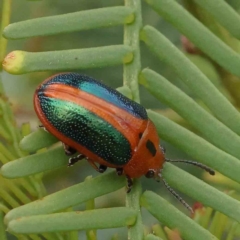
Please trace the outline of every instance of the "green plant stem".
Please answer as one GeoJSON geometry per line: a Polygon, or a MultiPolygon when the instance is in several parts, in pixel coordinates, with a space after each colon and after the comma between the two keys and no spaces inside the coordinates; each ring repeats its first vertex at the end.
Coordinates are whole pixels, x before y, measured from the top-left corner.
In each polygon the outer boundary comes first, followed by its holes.
{"type": "Polygon", "coordinates": [[[207,207],[205,208],[205,212],[204,216],[201,216],[200,221],[199,219],[198,224],[207,229],[209,227],[211,219],[211,216],[213,212],[213,209],[209,207],[207,207]]]}
{"type": "MultiPolygon", "coordinates": [[[[129,87],[132,95],[132,99],[137,102],[140,102],[139,93],[138,80],[138,76],[140,72],[141,68],[140,54],[139,33],[142,26],[141,4],[141,0],[125,0],[125,6],[130,7],[135,10],[135,21],[132,23],[124,26],[124,44],[132,47],[134,56],[132,63],[125,63],[123,70],[123,83],[129,87]]],[[[138,214],[137,217],[137,221],[134,226],[130,227],[128,231],[128,238],[131,239],[141,240],[143,237],[142,223],[141,216],[139,201],[140,196],[141,192],[141,186],[139,180],[135,180],[135,184],[130,194],[127,194],[126,203],[127,206],[137,210],[138,214]]]]}
{"type": "Polygon", "coordinates": [[[0,203],[0,211],[4,213],[4,214],[8,214],[6,213],[10,211],[10,209],[9,208],[4,205],[5,204],[0,203]]]}
{"type": "MultiPolygon", "coordinates": [[[[2,34],[4,27],[8,25],[10,20],[11,10],[12,0],[3,0],[2,3],[2,11],[1,28],[1,32],[2,34]]],[[[6,50],[7,46],[7,41],[1,34],[0,39],[0,63],[2,63],[6,50]]],[[[1,66],[0,68],[1,70],[1,66]]]]}
{"type": "Polygon", "coordinates": [[[0,195],[3,200],[10,206],[12,207],[10,208],[15,208],[19,206],[20,205],[7,191],[3,189],[0,189],[0,195]]]}
{"type": "Polygon", "coordinates": [[[1,153],[0,154],[0,160],[2,164],[4,164],[8,163],[8,159],[1,153]]]}
{"type": "Polygon", "coordinates": [[[15,157],[10,151],[8,151],[7,147],[5,147],[1,142],[0,145],[0,152],[5,156],[8,161],[10,161],[16,158],[15,157]]]}
{"type": "Polygon", "coordinates": [[[18,129],[16,127],[14,117],[13,117],[11,109],[9,103],[1,99],[0,100],[0,105],[2,109],[5,114],[4,114],[3,118],[8,131],[10,134],[12,140],[12,144],[14,148],[15,154],[16,155],[19,157],[23,156],[23,154],[20,149],[19,146],[19,140],[17,134],[18,129]]]}
{"type": "MultiPolygon", "coordinates": [[[[47,239],[48,240],[65,240],[63,236],[62,237],[60,233],[42,233],[41,235],[47,239]]],[[[75,240],[74,238],[73,240],[75,240]]]]}
{"type": "Polygon", "coordinates": [[[21,203],[25,204],[31,202],[31,199],[17,187],[14,183],[15,182],[13,182],[9,180],[5,180],[4,182],[4,186],[14,194],[21,202],[21,203]]]}
{"type": "Polygon", "coordinates": [[[236,230],[239,229],[239,225],[240,227],[239,223],[235,222],[230,225],[230,230],[229,228],[228,234],[226,240],[233,240],[234,238],[234,236],[239,237],[239,235],[235,235],[236,230]]]}
{"type": "MultiPolygon", "coordinates": [[[[98,239],[96,237],[96,230],[91,229],[86,231],[87,240],[94,240],[98,239]]],[[[86,204],[86,210],[91,210],[95,209],[95,199],[91,199],[87,201],[86,204]]],[[[89,180],[92,179],[92,176],[89,176],[84,180],[87,181],[89,180]]]]}
{"type": "Polygon", "coordinates": [[[226,227],[228,223],[229,219],[226,215],[222,214],[221,213],[219,221],[217,222],[219,222],[219,226],[216,230],[216,233],[214,235],[218,237],[220,240],[221,238],[224,234],[225,230],[227,229],[226,227]]]}
{"type": "Polygon", "coordinates": [[[119,6],[111,7],[95,9],[77,12],[65,14],[63,14],[56,16],[45,17],[28,20],[11,24],[6,27],[3,32],[4,37],[11,39],[17,39],[34,37],[39,36],[54,35],[62,33],[72,32],[85,30],[106,27],[110,27],[124,24],[128,24],[134,21],[134,9],[129,7],[119,6]]]}
{"type": "Polygon", "coordinates": [[[79,240],[78,231],[72,231],[68,233],[68,238],[66,239],[71,240],[79,240]]]}
{"type": "Polygon", "coordinates": [[[33,182],[34,187],[37,193],[37,197],[41,199],[42,198],[47,195],[47,193],[44,185],[42,181],[42,176],[42,174],[40,174],[41,177],[38,177],[39,175],[37,176],[32,176],[32,178],[34,178],[32,182],[33,182]]]}
{"type": "Polygon", "coordinates": [[[5,131],[7,130],[3,127],[5,126],[0,125],[0,133],[1,137],[5,139],[9,142],[11,141],[11,137],[9,133],[7,132],[9,131],[5,131]]]}
{"type": "Polygon", "coordinates": [[[14,234],[17,239],[22,240],[29,240],[29,238],[27,236],[14,234]]]}
{"type": "Polygon", "coordinates": [[[140,204],[140,197],[142,192],[140,180],[139,179],[135,179],[133,188],[130,193],[126,195],[126,206],[131,208],[137,211],[137,220],[135,224],[128,229],[128,239],[141,240],[143,239],[143,226],[141,213],[140,204]]]}
{"type": "Polygon", "coordinates": [[[139,94],[138,81],[138,76],[140,72],[141,68],[140,54],[139,37],[139,33],[142,26],[141,4],[141,0],[125,0],[125,6],[132,8],[135,12],[135,20],[133,23],[129,24],[125,24],[124,29],[124,45],[132,47],[134,56],[133,61],[130,63],[126,63],[124,64],[123,73],[123,77],[124,85],[126,85],[131,89],[133,97],[133,101],[140,102],[139,94]]]}
{"type": "Polygon", "coordinates": [[[215,212],[215,213],[212,219],[211,224],[209,228],[209,231],[214,235],[219,238],[221,235],[220,236],[217,234],[221,228],[220,227],[220,219],[222,214],[219,212],[215,212]]]}
{"type": "Polygon", "coordinates": [[[31,195],[32,196],[37,197],[37,195],[36,191],[33,186],[32,181],[29,180],[29,178],[20,178],[22,179],[18,179],[17,182],[21,184],[23,188],[27,190],[31,195]]]}
{"type": "Polygon", "coordinates": [[[39,236],[31,234],[29,234],[28,237],[33,240],[41,240],[41,238],[39,236]]]}

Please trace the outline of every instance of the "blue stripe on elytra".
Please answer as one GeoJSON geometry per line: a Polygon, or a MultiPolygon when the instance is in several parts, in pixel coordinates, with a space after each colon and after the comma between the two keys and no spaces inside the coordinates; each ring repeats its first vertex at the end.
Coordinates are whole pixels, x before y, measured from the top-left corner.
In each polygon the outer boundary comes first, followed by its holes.
{"type": "Polygon", "coordinates": [[[137,103],[129,99],[114,89],[113,89],[102,83],[90,77],[83,75],[75,73],[64,73],[57,75],[41,86],[41,89],[45,89],[48,85],[55,83],[59,83],[74,87],[82,90],[86,92],[94,95],[108,102],[113,104],[118,107],[139,118],[144,120],[148,119],[147,113],[144,107],[137,103]]]}
{"type": "Polygon", "coordinates": [[[132,154],[131,150],[131,146],[129,142],[123,134],[116,129],[109,123],[100,117],[93,113],[83,107],[73,103],[58,99],[51,98],[44,96],[44,94],[41,90],[38,95],[42,112],[51,124],[55,128],[65,136],[73,140],[82,146],[86,147],[87,149],[111,164],[119,165],[123,165],[127,163],[131,158],[132,154]]]}

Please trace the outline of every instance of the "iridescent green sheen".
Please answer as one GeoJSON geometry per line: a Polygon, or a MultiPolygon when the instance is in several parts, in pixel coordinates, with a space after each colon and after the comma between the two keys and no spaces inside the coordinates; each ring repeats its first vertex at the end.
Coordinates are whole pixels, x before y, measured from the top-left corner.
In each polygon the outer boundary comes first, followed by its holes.
{"type": "Polygon", "coordinates": [[[103,119],[83,107],[76,104],[58,99],[50,98],[44,96],[43,92],[39,92],[38,95],[40,102],[41,109],[45,116],[52,125],[60,132],[78,143],[105,160],[106,161],[112,164],[119,165],[123,165],[127,163],[131,158],[131,147],[127,139],[116,129],[110,124],[103,119]]]}
{"type": "Polygon", "coordinates": [[[145,108],[139,104],[129,99],[114,89],[113,89],[99,81],[96,80],[88,76],[76,73],[62,73],[55,76],[44,84],[42,85],[40,90],[43,90],[49,86],[56,83],[74,87],[75,88],[84,91],[104,100],[109,103],[113,104],[140,119],[147,120],[148,118],[147,113],[145,108]]]}

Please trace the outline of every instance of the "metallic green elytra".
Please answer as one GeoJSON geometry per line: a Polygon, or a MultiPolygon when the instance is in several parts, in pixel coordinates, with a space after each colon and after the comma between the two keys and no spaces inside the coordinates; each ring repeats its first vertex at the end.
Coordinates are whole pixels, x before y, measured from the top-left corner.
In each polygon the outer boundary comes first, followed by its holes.
{"type": "Polygon", "coordinates": [[[83,148],[102,159],[114,165],[124,165],[130,160],[136,148],[137,143],[140,139],[138,133],[139,129],[136,130],[134,124],[136,121],[138,126],[143,129],[140,135],[144,131],[144,127],[148,118],[145,108],[124,96],[117,91],[90,77],[74,73],[63,73],[52,77],[44,82],[37,90],[35,96],[35,110],[46,124],[47,129],[52,129],[64,138],[65,142],[74,141],[79,147],[83,148]]]}
{"type": "Polygon", "coordinates": [[[75,141],[79,144],[85,147],[90,151],[104,159],[110,163],[118,165],[122,165],[128,162],[129,159],[131,159],[131,147],[128,141],[123,134],[118,131],[110,124],[102,118],[91,112],[85,108],[74,103],[65,101],[58,99],[49,98],[44,96],[44,94],[39,94],[39,98],[41,102],[41,108],[49,122],[60,132],[69,138],[73,139],[75,141]]]}
{"type": "Polygon", "coordinates": [[[34,104],[35,110],[43,126],[63,143],[64,148],[66,155],[71,155],[77,152],[80,154],[69,159],[69,167],[79,160],[86,159],[98,172],[104,172],[108,167],[115,168],[118,175],[125,175],[127,179],[127,192],[131,192],[131,187],[133,183],[132,179],[140,177],[144,175],[148,178],[161,179],[169,191],[185,205],[188,209],[192,211],[191,207],[170,187],[162,176],[163,167],[165,162],[183,162],[195,165],[205,170],[214,176],[214,171],[208,167],[200,163],[184,160],[173,160],[165,158],[165,153],[160,145],[160,140],[154,125],[147,115],[145,108],[133,101],[127,98],[115,90],[90,77],[74,73],[61,73],[51,77],[43,82],[37,89],[34,96],[34,104]]]}

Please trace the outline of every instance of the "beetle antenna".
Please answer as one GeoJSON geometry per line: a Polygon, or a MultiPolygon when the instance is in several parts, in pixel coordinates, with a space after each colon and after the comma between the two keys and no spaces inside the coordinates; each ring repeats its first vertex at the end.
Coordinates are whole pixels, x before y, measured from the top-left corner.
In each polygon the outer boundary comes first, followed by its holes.
{"type": "Polygon", "coordinates": [[[158,175],[162,180],[165,186],[170,193],[180,202],[192,213],[194,213],[194,211],[193,210],[185,200],[183,200],[183,198],[170,187],[164,178],[161,177],[163,176],[159,173],[158,175]]]}
{"type": "Polygon", "coordinates": [[[193,161],[187,160],[174,160],[165,158],[166,161],[169,162],[180,162],[189,164],[194,165],[198,167],[203,169],[212,175],[215,175],[215,171],[207,166],[201,163],[193,161]]]}

